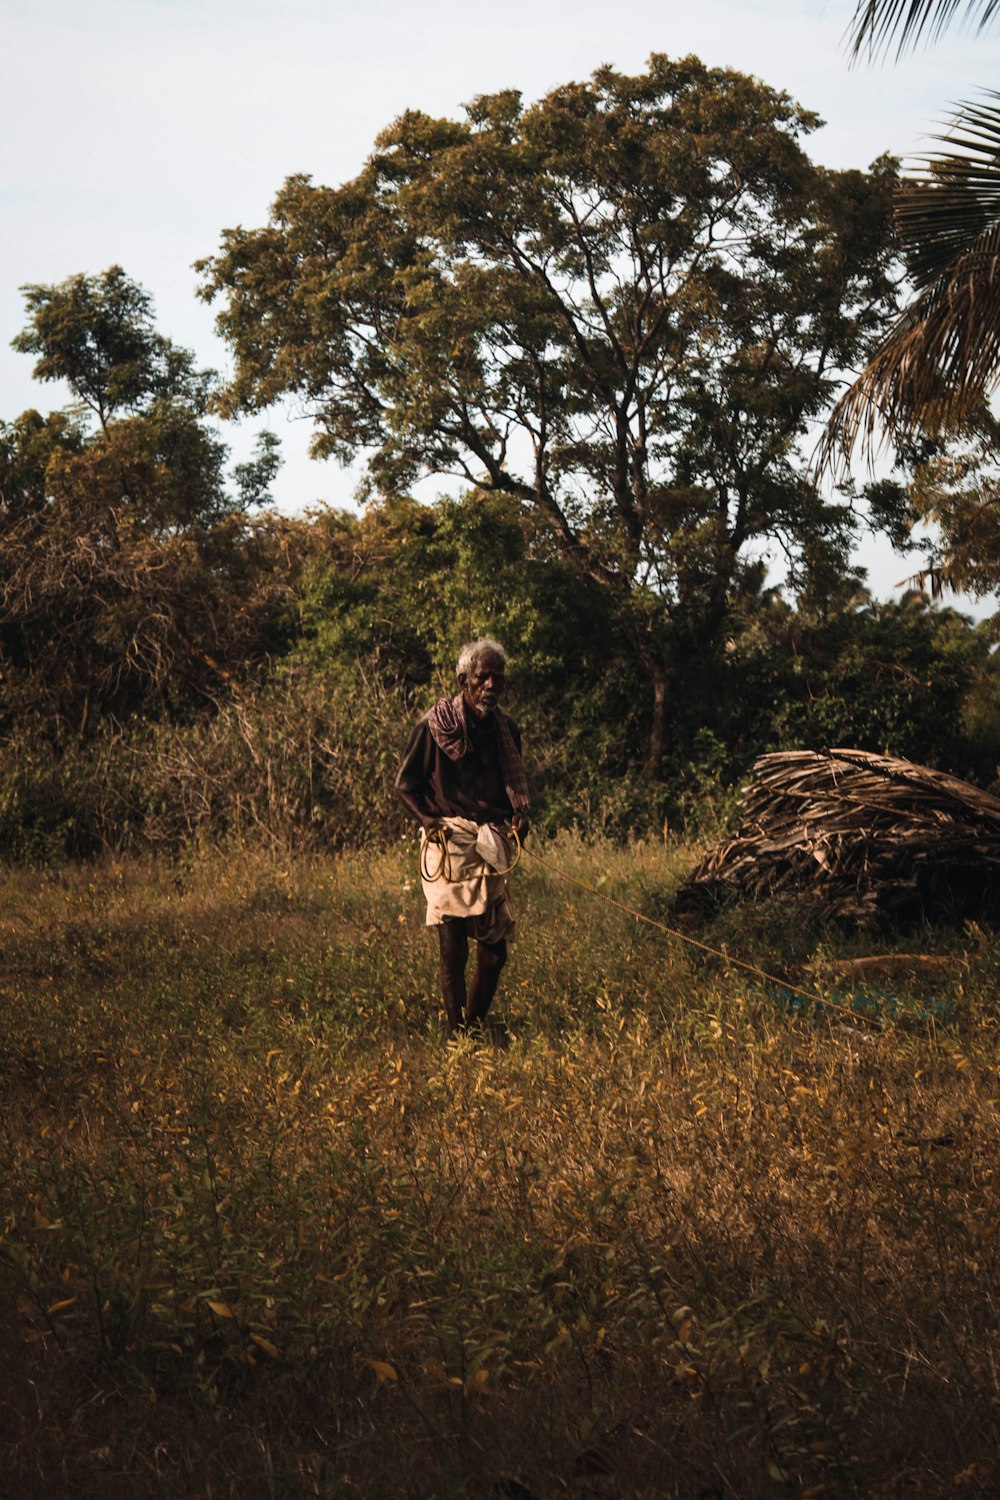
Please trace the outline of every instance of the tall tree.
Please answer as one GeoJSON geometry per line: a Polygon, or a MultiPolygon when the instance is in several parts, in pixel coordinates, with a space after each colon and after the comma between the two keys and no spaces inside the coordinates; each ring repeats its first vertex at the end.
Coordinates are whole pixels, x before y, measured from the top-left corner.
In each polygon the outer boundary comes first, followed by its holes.
{"type": "Polygon", "coordinates": [[[236,355],[224,411],[254,411],[291,392],[316,420],[315,453],[345,460],[368,448],[373,482],[387,492],[404,491],[424,475],[447,475],[515,498],[541,515],[564,556],[611,591],[654,702],[646,771],[657,775],[668,738],[670,681],[677,660],[714,648],[752,543],[776,537],[792,557],[842,537],[850,516],[821,499],[798,454],[798,440],[829,403],[839,370],[850,366],[878,329],[891,300],[887,217],[894,169],[883,160],[871,172],[830,173],[810,163],[799,140],[819,122],[784,95],[737,73],[654,55],[646,72],[632,78],[602,67],[589,82],[568,84],[528,107],[514,90],[477,98],[458,121],[407,112],[383,133],[361,175],[337,190],[289,178],[264,229],[226,231],[219,255],[202,263],[205,296],[226,298],[218,323],[236,355]]]}
{"type": "Polygon", "coordinates": [[[267,566],[246,524],[245,503],[264,499],[278,461],[273,441],[265,435],[256,458],[238,469],[235,498],[225,484],[226,448],[206,420],[212,373],[196,370],[192,355],[155,331],[150,297],[117,266],[97,277],[75,276],[60,284],[25,288],[29,322],[13,344],[37,356],[36,377],[67,382],[78,401],[73,411],[43,418],[35,411],[0,427],[0,648],[8,721],[33,709],[58,733],[67,728],[84,737],[108,712],[122,718],[139,706],[150,709],[173,693],[176,705],[192,691],[197,701],[218,685],[226,662],[263,651],[267,633],[267,566]]]}
{"type": "Polygon", "coordinates": [[[32,375],[42,381],[66,381],[77,400],[95,415],[105,433],[112,418],[144,411],[159,399],[182,403],[197,415],[204,415],[214,372],[195,370],[193,355],[157,332],[154,324],[152,298],[118,265],[94,277],[79,273],[58,284],[32,284],[22,288],[30,321],[11,343],[17,351],[38,355],[32,375]]]}

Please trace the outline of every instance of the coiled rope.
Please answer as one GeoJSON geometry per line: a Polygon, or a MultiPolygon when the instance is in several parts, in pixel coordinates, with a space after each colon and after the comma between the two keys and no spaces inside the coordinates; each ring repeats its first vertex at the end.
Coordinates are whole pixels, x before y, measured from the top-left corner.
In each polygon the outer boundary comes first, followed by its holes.
{"type": "MultiPolygon", "coordinates": [[[[446,831],[442,828],[432,828],[425,836],[420,849],[420,878],[430,884],[442,879],[449,884],[453,881],[451,857],[446,831]],[[437,868],[431,871],[428,861],[428,852],[432,847],[437,848],[439,853],[437,868]]],[[[488,878],[508,875],[519,865],[524,847],[515,828],[511,827],[503,830],[504,836],[514,842],[515,854],[511,863],[503,870],[488,868],[486,872],[488,878]]]]}

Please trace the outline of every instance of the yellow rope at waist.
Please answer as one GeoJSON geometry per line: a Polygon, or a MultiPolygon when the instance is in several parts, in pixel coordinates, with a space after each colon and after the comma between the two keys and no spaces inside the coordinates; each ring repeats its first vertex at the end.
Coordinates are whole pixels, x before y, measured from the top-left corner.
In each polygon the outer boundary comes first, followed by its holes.
{"type": "MultiPolygon", "coordinates": [[[[420,849],[420,878],[430,884],[442,879],[449,884],[453,882],[451,854],[448,844],[446,829],[437,826],[426,833],[420,849]],[[437,868],[432,872],[428,862],[428,851],[432,846],[437,848],[439,853],[437,868]]],[[[509,875],[521,861],[522,845],[517,830],[511,827],[502,830],[505,837],[513,840],[515,848],[515,857],[505,870],[487,869],[487,878],[509,875]]]]}

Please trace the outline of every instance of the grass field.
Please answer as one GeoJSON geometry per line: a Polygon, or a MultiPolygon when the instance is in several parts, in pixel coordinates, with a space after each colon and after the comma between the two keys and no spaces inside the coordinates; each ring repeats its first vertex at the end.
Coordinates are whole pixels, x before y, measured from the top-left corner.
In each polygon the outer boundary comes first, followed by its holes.
{"type": "MultiPolygon", "coordinates": [[[[987,937],[939,990],[835,997],[844,1010],[813,1006],[633,920],[525,860],[514,881],[521,931],[497,1001],[507,1037],[445,1044],[435,994],[435,962],[409,850],[299,864],[250,855],[3,874],[0,919],[3,1000],[0,1225],[0,1493],[21,1497],[496,1496],[889,1497],[994,1495],[1000,1485],[998,1267],[1000,942],[987,937]]],[[[811,957],[872,950],[784,911],[727,912],[698,935],[808,988],[811,957]]],[[[559,866],[655,917],[691,858],[682,849],[585,845],[566,836],[542,851],[559,866]]],[[[905,947],[973,952],[964,932],[911,935],[905,947]]]]}

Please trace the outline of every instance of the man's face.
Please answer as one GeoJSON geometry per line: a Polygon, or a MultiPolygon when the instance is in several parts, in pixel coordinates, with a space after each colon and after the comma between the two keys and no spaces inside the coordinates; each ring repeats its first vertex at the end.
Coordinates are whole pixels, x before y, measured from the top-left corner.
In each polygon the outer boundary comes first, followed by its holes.
{"type": "Polygon", "coordinates": [[[476,661],[470,671],[462,679],[463,695],[472,712],[479,718],[485,717],[496,707],[505,685],[505,670],[502,660],[495,653],[487,652],[476,661]]]}

